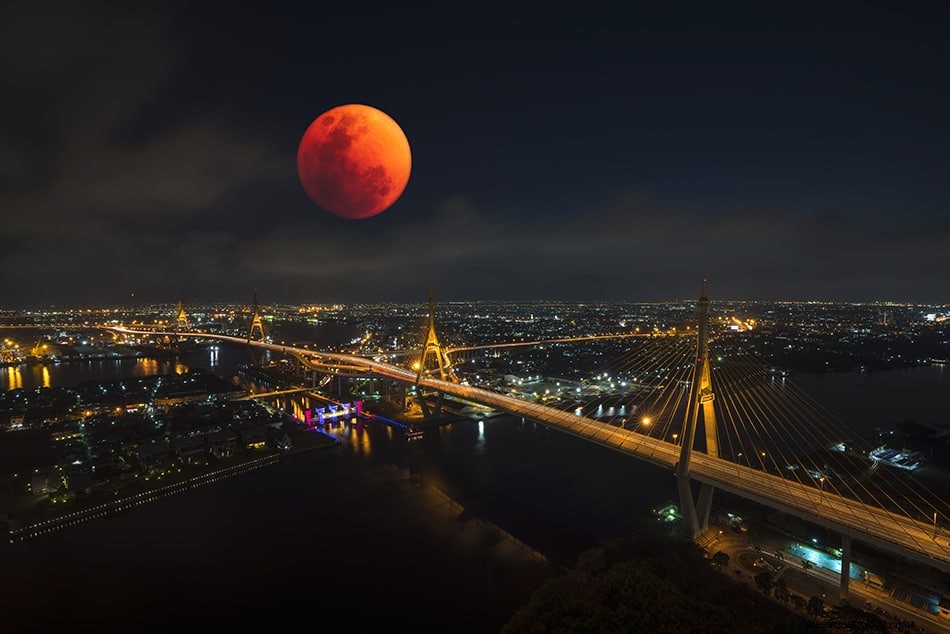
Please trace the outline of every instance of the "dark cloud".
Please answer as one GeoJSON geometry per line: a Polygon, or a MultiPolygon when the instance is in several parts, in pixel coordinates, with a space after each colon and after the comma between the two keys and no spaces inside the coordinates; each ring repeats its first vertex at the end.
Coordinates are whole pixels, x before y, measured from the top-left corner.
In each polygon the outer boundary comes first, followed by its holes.
{"type": "MultiPolygon", "coordinates": [[[[632,199],[555,222],[479,210],[470,202],[457,198],[446,203],[434,217],[395,225],[391,229],[370,234],[362,231],[359,223],[327,226],[316,216],[216,250],[219,254],[241,254],[226,266],[243,277],[265,280],[280,294],[302,301],[311,294],[336,301],[419,299],[431,292],[444,299],[673,299],[691,296],[702,277],[712,280],[720,298],[863,299],[877,297],[939,301],[946,290],[939,265],[950,236],[950,226],[931,226],[901,236],[872,231],[840,218],[830,230],[828,219],[781,212],[741,212],[704,218],[689,210],[663,208],[632,199]]],[[[204,263],[201,268],[213,271],[215,265],[204,263]]]]}
{"type": "Polygon", "coordinates": [[[0,9],[0,52],[6,95],[0,106],[0,256],[6,304],[122,303],[133,289],[142,301],[174,301],[180,290],[197,300],[244,301],[255,286],[268,301],[415,300],[432,293],[444,299],[666,299],[691,297],[703,276],[721,298],[945,301],[949,290],[942,271],[950,243],[947,214],[947,90],[933,80],[949,56],[928,9],[890,18],[871,6],[849,16],[793,11],[779,20],[768,10],[721,16],[704,11],[685,21],[658,8],[618,13],[574,9],[500,23],[486,14],[461,20],[387,12],[355,34],[338,30],[359,12],[333,19],[334,30],[319,30],[327,17],[306,4],[219,8],[211,4],[7,3],[0,9]],[[300,135],[318,113],[347,101],[380,105],[402,123],[413,150],[413,171],[405,193],[393,208],[367,221],[344,221],[312,205],[296,178],[295,155],[300,135]]]}
{"type": "Polygon", "coordinates": [[[269,180],[279,173],[279,163],[269,147],[209,119],[208,113],[199,113],[136,140],[128,137],[150,100],[162,90],[175,68],[183,62],[169,27],[169,15],[158,11],[76,3],[59,7],[51,14],[47,5],[7,6],[0,52],[9,62],[15,104],[3,108],[21,111],[22,117],[1,116],[3,137],[12,141],[0,153],[0,178],[7,186],[0,193],[6,247],[0,256],[0,265],[11,271],[26,265],[37,270],[36,276],[24,275],[22,290],[76,286],[64,280],[80,272],[89,276],[87,285],[109,286],[117,267],[132,276],[147,272],[152,260],[141,253],[175,247],[178,240],[168,231],[207,212],[214,203],[250,181],[269,180]],[[26,128],[40,134],[24,135],[26,128]]]}

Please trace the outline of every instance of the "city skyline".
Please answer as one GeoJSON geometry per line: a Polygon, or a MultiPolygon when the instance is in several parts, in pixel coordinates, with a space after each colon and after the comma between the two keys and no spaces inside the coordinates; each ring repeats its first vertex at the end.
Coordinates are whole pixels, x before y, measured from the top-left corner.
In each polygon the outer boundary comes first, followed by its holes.
{"type": "Polygon", "coordinates": [[[243,302],[258,287],[263,304],[438,300],[661,301],[695,297],[701,279],[708,278],[714,299],[947,302],[942,262],[950,240],[946,211],[947,86],[940,79],[950,48],[941,33],[946,7],[922,3],[838,3],[834,9],[769,6],[716,9],[697,3],[627,8],[510,9],[451,17],[428,10],[325,11],[281,3],[258,9],[170,4],[124,8],[62,5],[54,11],[12,5],[1,10],[12,95],[2,106],[5,142],[0,159],[4,229],[7,306],[112,305],[140,302],[243,302]],[[313,205],[300,186],[293,161],[300,136],[316,115],[341,103],[366,103],[383,109],[404,128],[413,152],[413,171],[403,196],[391,209],[366,221],[344,221],[313,205]]]}
{"type": "MultiPolygon", "coordinates": [[[[34,539],[69,539],[68,529],[222,479],[282,463],[274,455],[317,440],[339,448],[319,456],[393,461],[412,442],[444,449],[457,430],[477,451],[476,469],[510,493],[512,479],[494,464],[486,470],[485,448],[498,453],[497,429],[564,438],[608,446],[663,468],[647,477],[669,482],[669,468],[677,472],[679,506],[650,486],[652,514],[714,553],[717,530],[747,528],[731,502],[694,503],[681,468],[714,480],[719,491],[786,509],[816,525],[783,535],[765,550],[803,558],[801,574],[790,570],[782,576],[797,597],[818,596],[804,561],[822,569],[827,596],[882,599],[867,587],[872,571],[879,587],[890,574],[860,555],[857,571],[846,566],[853,541],[915,558],[922,566],[900,577],[913,588],[946,562],[946,497],[939,489],[917,490],[915,486],[942,486],[929,468],[942,469],[945,425],[941,401],[946,327],[908,306],[887,316],[873,307],[777,304],[745,319],[708,313],[708,302],[699,301],[693,333],[679,321],[693,312],[687,306],[648,304],[596,306],[549,304],[523,312],[518,305],[484,309],[462,304],[441,311],[437,327],[430,311],[424,353],[420,351],[415,306],[396,311],[384,306],[316,308],[310,313],[289,306],[255,336],[242,311],[198,312],[183,324],[158,313],[129,327],[116,324],[114,312],[101,311],[80,328],[48,326],[49,338],[37,339],[31,327],[7,340],[9,389],[0,403],[10,431],[38,434],[50,429],[50,448],[66,461],[52,472],[16,468],[13,499],[45,513],[63,508],[59,516],[11,513],[11,544],[34,539]],[[841,380],[828,407],[795,385],[800,374],[807,383],[838,374],[844,383],[874,381],[873,398],[841,398],[841,380]],[[83,509],[81,496],[94,474],[98,481],[133,487],[83,509]],[[104,371],[116,379],[85,381],[69,388],[68,377],[104,371]],[[915,399],[897,398],[910,376],[919,377],[915,399]],[[276,398],[276,409],[247,410],[243,404],[276,398]],[[703,404],[701,435],[689,402],[703,404]],[[295,432],[290,440],[249,421],[295,432]],[[267,355],[249,363],[246,344],[267,355]],[[193,344],[176,335],[180,327],[192,331],[193,344]],[[218,460],[231,460],[236,466],[217,468],[218,460]],[[694,447],[693,431],[706,442],[694,447]],[[47,495],[46,508],[34,503],[47,495]]],[[[918,592],[900,601],[892,590],[886,610],[935,623],[941,593],[918,592]]],[[[540,522],[520,509],[498,525],[520,537],[518,519],[543,527],[542,535],[525,542],[544,562],[563,522],[540,522]]],[[[283,505],[310,509],[319,519],[308,536],[312,543],[327,523],[325,486],[313,486],[312,464],[305,468],[314,503],[283,505]]],[[[515,450],[517,479],[544,472],[542,491],[557,490],[533,451],[515,450]]],[[[760,564],[729,550],[738,574],[759,585],[760,564]]],[[[303,569],[311,580],[335,577],[322,565],[318,574],[297,558],[285,574],[303,569]]],[[[366,499],[361,496],[354,533],[365,547],[366,499]]],[[[185,543],[206,547],[198,521],[191,517],[185,543]]],[[[420,453],[406,452],[409,468],[392,472],[421,474],[420,453]]],[[[579,446],[555,462],[576,473],[579,446]]],[[[407,538],[415,561],[425,549],[417,531],[407,538]]],[[[246,515],[248,492],[258,488],[244,476],[239,509],[246,515]]],[[[586,532],[603,526],[588,514],[575,515],[586,532]]],[[[401,508],[410,502],[388,488],[385,499],[401,508]]],[[[618,520],[636,517],[625,494],[618,520]]],[[[830,598],[827,611],[815,610],[817,618],[836,619],[830,598]]],[[[345,569],[366,572],[348,553],[345,569]]],[[[271,526],[287,526],[276,511],[267,519],[271,526]]],[[[772,571],[777,578],[785,555],[776,554],[772,571]]],[[[392,562],[391,542],[376,565],[392,562]]],[[[701,562],[686,573],[692,579],[709,565],[701,562]]],[[[440,602],[448,615],[428,618],[453,619],[458,611],[440,602]]],[[[581,486],[585,499],[603,489],[581,486]]],[[[606,477],[627,487],[632,478],[606,477]]],[[[596,467],[579,470],[603,473],[602,456],[596,467]]],[[[490,575],[487,586],[494,587],[502,578],[490,575]]],[[[758,558],[763,546],[744,553],[758,558]]],[[[230,584],[214,585],[226,596],[230,584]]]]}

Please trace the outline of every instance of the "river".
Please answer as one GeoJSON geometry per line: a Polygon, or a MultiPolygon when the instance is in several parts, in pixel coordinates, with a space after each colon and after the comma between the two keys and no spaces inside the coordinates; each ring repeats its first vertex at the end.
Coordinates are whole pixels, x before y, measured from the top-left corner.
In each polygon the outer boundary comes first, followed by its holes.
{"type": "MultiPolygon", "coordinates": [[[[186,623],[252,629],[285,625],[323,627],[343,621],[342,631],[374,631],[382,618],[400,629],[449,629],[456,632],[496,632],[553,568],[573,564],[578,553],[605,538],[628,536],[651,521],[650,509],[676,496],[672,473],[510,415],[480,420],[468,419],[426,430],[422,439],[411,441],[380,423],[341,425],[330,430],[342,440],[338,447],[297,455],[272,466],[169,497],[124,514],[86,523],[33,540],[0,546],[4,570],[0,584],[0,604],[11,631],[43,631],[64,625],[94,627],[98,632],[177,628],[186,623]],[[552,566],[543,566],[523,552],[505,547],[486,526],[495,526],[542,553],[552,566]],[[465,511],[460,517],[447,512],[434,491],[440,490],[465,511]]],[[[842,419],[872,428],[912,417],[923,423],[946,423],[947,378],[941,366],[874,374],[804,375],[792,379],[842,419]]],[[[131,361],[153,373],[202,367],[229,377],[247,357],[247,350],[223,346],[174,360],[131,361]]],[[[50,385],[118,377],[129,369],[124,362],[49,365],[50,385]]]]}

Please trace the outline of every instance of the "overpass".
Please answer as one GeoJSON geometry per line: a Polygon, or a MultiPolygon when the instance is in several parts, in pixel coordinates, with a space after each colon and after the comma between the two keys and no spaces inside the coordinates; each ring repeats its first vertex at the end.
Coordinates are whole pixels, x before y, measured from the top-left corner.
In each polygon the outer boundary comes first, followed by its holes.
{"type": "MultiPolygon", "coordinates": [[[[698,482],[834,530],[843,536],[848,554],[842,561],[843,572],[848,570],[851,539],[890,553],[934,567],[945,573],[950,572],[950,531],[942,527],[823,489],[819,489],[776,475],[699,452],[692,452],[689,476],[698,482]]],[[[682,448],[676,444],[542,404],[530,402],[487,389],[419,375],[410,369],[349,354],[317,351],[223,335],[194,332],[164,332],[142,331],[110,326],[105,329],[122,334],[143,334],[179,336],[213,339],[264,348],[306,359],[309,367],[325,367],[332,371],[342,368],[353,371],[359,370],[418,385],[530,419],[669,470],[673,477],[679,464],[682,448]]],[[[842,575],[842,588],[846,593],[848,583],[842,575]]]]}

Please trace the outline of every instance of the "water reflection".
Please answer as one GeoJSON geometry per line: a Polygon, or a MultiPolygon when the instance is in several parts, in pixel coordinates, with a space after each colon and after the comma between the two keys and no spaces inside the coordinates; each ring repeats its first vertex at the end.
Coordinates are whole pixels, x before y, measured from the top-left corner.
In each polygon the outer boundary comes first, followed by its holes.
{"type": "Polygon", "coordinates": [[[139,358],[131,371],[132,376],[137,377],[141,377],[152,376],[158,374],[159,362],[153,358],[139,358]]]}
{"type": "Polygon", "coordinates": [[[349,439],[356,450],[356,453],[367,457],[371,457],[371,436],[365,428],[363,421],[352,418],[349,423],[350,434],[349,439]]]}
{"type": "Polygon", "coordinates": [[[8,379],[7,382],[8,386],[7,389],[10,390],[21,388],[23,387],[22,375],[19,366],[11,366],[7,368],[8,379]]]}

